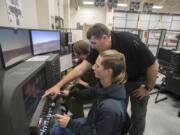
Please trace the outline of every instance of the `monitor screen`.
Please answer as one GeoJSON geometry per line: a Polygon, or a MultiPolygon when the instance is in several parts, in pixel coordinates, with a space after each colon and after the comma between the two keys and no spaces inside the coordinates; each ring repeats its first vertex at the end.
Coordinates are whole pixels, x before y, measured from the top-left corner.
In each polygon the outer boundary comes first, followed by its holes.
{"type": "Polygon", "coordinates": [[[29,30],[23,29],[16,29],[4,28],[0,28],[0,42],[2,54],[2,61],[5,68],[11,67],[11,66],[20,62],[32,56],[32,54],[30,44],[29,30]]]}
{"type": "Polygon", "coordinates": [[[169,63],[171,61],[172,51],[169,49],[161,48],[160,47],[157,55],[158,61],[159,59],[160,64],[163,63],[169,63]]]}
{"type": "Polygon", "coordinates": [[[60,33],[59,31],[55,31],[41,30],[31,30],[32,46],[33,50],[33,54],[35,55],[48,53],[58,51],[60,50],[60,33]]]}
{"type": "Polygon", "coordinates": [[[22,86],[24,101],[26,112],[28,119],[28,120],[32,120],[31,119],[35,111],[40,100],[42,95],[43,95],[45,90],[46,90],[47,86],[46,88],[45,70],[42,70],[39,72],[30,80],[24,85],[22,86]]]}

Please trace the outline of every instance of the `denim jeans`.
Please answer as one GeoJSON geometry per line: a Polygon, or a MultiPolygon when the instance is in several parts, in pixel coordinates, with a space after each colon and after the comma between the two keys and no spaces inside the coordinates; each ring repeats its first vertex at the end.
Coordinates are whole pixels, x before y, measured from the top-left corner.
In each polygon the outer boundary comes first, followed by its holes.
{"type": "MultiPolygon", "coordinates": [[[[59,127],[61,126],[57,123],[55,123],[51,129],[50,131],[50,135],[77,135],[70,130],[71,129],[65,128],[59,127]]],[[[80,122],[83,124],[86,122],[86,119],[84,118],[79,118],[77,119],[74,120],[80,122]]]]}
{"type": "Polygon", "coordinates": [[[131,106],[131,127],[129,133],[129,135],[143,135],[145,128],[146,116],[148,100],[149,100],[149,96],[147,96],[140,100],[137,98],[132,96],[131,93],[134,90],[140,86],[140,84],[143,84],[144,82],[145,81],[141,81],[139,82],[127,83],[126,86],[127,91],[129,91],[129,93],[127,93],[126,105],[128,105],[129,98],[130,98],[131,106]]]}

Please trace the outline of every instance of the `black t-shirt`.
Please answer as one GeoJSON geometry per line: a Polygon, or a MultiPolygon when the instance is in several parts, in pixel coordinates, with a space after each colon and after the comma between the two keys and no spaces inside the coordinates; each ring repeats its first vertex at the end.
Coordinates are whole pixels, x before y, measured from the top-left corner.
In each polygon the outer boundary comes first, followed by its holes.
{"type": "MultiPolygon", "coordinates": [[[[155,58],[150,50],[144,44],[140,39],[140,38],[133,34],[128,32],[112,32],[111,35],[112,40],[112,44],[111,49],[113,49],[117,50],[125,55],[127,67],[128,81],[135,81],[141,77],[145,76],[147,67],[148,67],[154,63],[155,62],[155,58]]],[[[93,65],[95,62],[98,55],[98,51],[94,50],[96,49],[91,49],[88,57],[87,60],[89,62],[93,65]]]]}

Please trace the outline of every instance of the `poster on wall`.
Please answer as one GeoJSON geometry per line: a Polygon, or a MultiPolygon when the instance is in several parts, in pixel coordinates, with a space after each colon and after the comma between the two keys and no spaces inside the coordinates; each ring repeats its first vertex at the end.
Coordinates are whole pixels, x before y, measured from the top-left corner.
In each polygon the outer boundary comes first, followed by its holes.
{"type": "Polygon", "coordinates": [[[62,18],[59,16],[51,16],[51,29],[56,30],[58,30],[64,27],[64,22],[63,18],[62,18]]]}
{"type": "Polygon", "coordinates": [[[21,25],[23,21],[22,8],[22,0],[6,0],[7,9],[8,17],[9,21],[11,26],[15,27],[21,25]]]}
{"type": "Polygon", "coordinates": [[[55,16],[55,29],[59,29],[63,28],[63,19],[59,16],[55,16]]]}

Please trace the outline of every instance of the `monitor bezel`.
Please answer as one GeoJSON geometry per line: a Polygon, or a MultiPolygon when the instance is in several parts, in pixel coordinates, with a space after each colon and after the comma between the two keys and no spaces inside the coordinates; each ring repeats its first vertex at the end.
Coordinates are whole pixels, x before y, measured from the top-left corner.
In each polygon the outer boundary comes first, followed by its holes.
{"type": "Polygon", "coordinates": [[[30,31],[30,41],[32,54],[33,56],[42,55],[50,53],[60,53],[61,49],[61,32],[57,30],[53,30],[39,29],[30,29],[29,33],[30,31]],[[59,34],[59,40],[60,38],[59,45],[59,50],[58,50],[47,52],[42,53],[38,54],[34,54],[34,47],[33,49],[34,45],[33,47],[32,35],[32,31],[48,31],[52,32],[50,31],[54,32],[58,32],[59,34]]]}
{"type": "Polygon", "coordinates": [[[29,29],[21,28],[15,29],[17,28],[9,27],[4,27],[0,26],[0,29],[6,29],[15,31],[15,30],[19,31],[17,30],[27,30],[28,31],[29,39],[30,48],[31,52],[30,50],[31,56],[29,56],[20,60],[21,61],[18,61],[8,66],[6,66],[6,63],[4,59],[3,51],[1,46],[2,46],[0,41],[0,57],[2,61],[2,65],[5,70],[7,70],[25,61],[33,56],[31,44],[30,35],[30,30],[29,29]]]}

